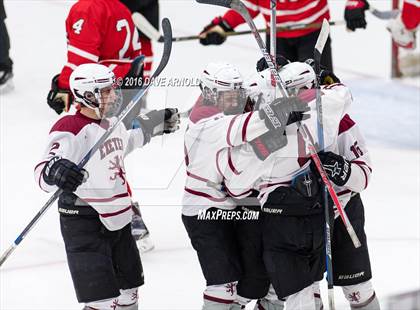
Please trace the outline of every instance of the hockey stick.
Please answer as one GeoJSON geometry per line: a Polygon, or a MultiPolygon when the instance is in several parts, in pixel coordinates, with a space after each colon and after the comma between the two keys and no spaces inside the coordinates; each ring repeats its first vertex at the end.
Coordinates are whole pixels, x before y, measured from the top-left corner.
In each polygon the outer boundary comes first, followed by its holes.
{"type": "MultiPolygon", "coordinates": [[[[329,37],[330,29],[328,22],[324,18],[323,24],[314,49],[314,60],[316,77],[316,101],[317,117],[318,133],[319,149],[323,150],[325,146],[324,139],[323,119],[322,104],[320,84],[318,78],[319,78],[321,57],[323,52],[324,47],[329,37]]],[[[328,290],[328,301],[330,310],[335,310],[333,276],[332,260],[331,233],[330,218],[328,202],[328,188],[323,184],[323,196],[325,220],[325,241],[326,263],[328,290]]]]}
{"type": "MultiPolygon", "coordinates": [[[[157,30],[146,20],[147,23],[144,22],[145,18],[141,16],[136,15],[136,17],[134,16],[135,12],[132,17],[135,25],[138,29],[144,33],[151,39],[158,42],[163,42],[163,38],[157,30]]],[[[294,30],[317,29],[321,27],[323,23],[317,22],[316,23],[302,24],[298,24],[287,26],[282,26],[276,27],[276,31],[278,32],[294,30]]],[[[200,39],[200,35],[193,35],[187,36],[173,37],[173,42],[180,42],[196,40],[200,39]]],[[[242,31],[234,31],[224,33],[227,37],[231,36],[235,36],[248,34],[252,34],[252,31],[248,30],[244,30],[242,31]]],[[[329,21],[330,26],[340,25],[344,25],[346,21],[329,21]]],[[[258,32],[265,33],[269,30],[264,28],[262,29],[258,29],[258,32]]]]}
{"type": "MultiPolygon", "coordinates": [[[[195,0],[200,3],[222,6],[233,9],[239,13],[249,26],[266,61],[270,70],[271,74],[275,77],[276,83],[281,92],[284,97],[289,97],[284,85],[269,54],[266,49],[265,45],[246,7],[240,0],[195,0]]],[[[310,134],[307,127],[298,122],[297,124],[302,131],[302,135],[307,145],[312,159],[321,177],[323,182],[327,187],[330,195],[339,212],[341,218],[355,247],[357,248],[361,246],[361,244],[345,212],[331,183],[328,178],[317,153],[317,151],[314,145],[310,139],[310,134]]],[[[281,124],[272,124],[277,127],[281,124]]]]}
{"type": "MultiPolygon", "coordinates": [[[[148,83],[145,87],[140,89],[136,95],[131,100],[126,107],[122,110],[115,123],[111,125],[80,162],[77,167],[81,168],[84,167],[93,155],[135,106],[145,94],[153,83],[148,83]]],[[[53,203],[60,195],[63,191],[62,189],[58,189],[50,198],[25,228],[10,247],[4,252],[0,258],[0,267],[21,242],[53,203]]],[[[172,44],[172,31],[170,22],[166,17],[162,21],[162,25],[165,41],[163,54],[158,67],[153,74],[152,78],[156,77],[161,73],[168,63],[171,52],[172,44]]]]}
{"type": "Polygon", "coordinates": [[[386,11],[381,11],[375,8],[373,8],[370,4],[369,12],[370,10],[371,14],[380,19],[385,20],[393,19],[397,17],[400,12],[401,11],[397,9],[386,11]]]}

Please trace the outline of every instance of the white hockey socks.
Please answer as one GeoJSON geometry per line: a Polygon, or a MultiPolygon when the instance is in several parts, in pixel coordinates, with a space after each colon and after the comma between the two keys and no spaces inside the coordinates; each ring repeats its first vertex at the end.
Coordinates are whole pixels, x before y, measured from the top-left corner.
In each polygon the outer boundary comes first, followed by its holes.
{"type": "Polygon", "coordinates": [[[120,290],[121,295],[118,298],[118,305],[117,309],[122,310],[138,310],[138,288],[130,288],[132,289],[120,290]]]}
{"type": "Polygon", "coordinates": [[[233,305],[235,300],[236,300],[237,294],[236,288],[237,282],[232,282],[224,284],[208,286],[204,292],[203,296],[204,302],[202,310],[230,310],[233,305]]]}
{"type": "Polygon", "coordinates": [[[311,285],[307,287],[296,293],[291,295],[286,298],[286,306],[288,310],[312,310],[316,309],[316,304],[314,294],[314,287],[315,286],[311,285]]]}
{"type": "Polygon", "coordinates": [[[118,299],[116,298],[112,298],[110,299],[102,300],[90,302],[86,303],[84,308],[82,309],[85,310],[115,310],[118,305],[118,299]]]}
{"type": "Polygon", "coordinates": [[[285,305],[285,301],[279,299],[272,285],[270,285],[269,290],[266,296],[263,298],[257,301],[256,306],[255,304],[254,310],[283,310],[285,305]]]}
{"type": "Polygon", "coordinates": [[[348,286],[343,286],[342,289],[344,294],[346,298],[350,303],[351,309],[364,310],[380,310],[379,302],[372,285],[370,280],[359,284],[348,286]]]}

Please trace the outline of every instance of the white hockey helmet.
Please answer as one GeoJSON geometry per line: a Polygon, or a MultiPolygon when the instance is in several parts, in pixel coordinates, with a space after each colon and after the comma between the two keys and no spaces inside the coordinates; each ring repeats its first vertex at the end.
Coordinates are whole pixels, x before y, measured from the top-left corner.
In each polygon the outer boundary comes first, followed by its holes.
{"type": "Polygon", "coordinates": [[[90,63],[86,64],[82,64],[75,69],[70,76],[70,88],[73,94],[75,102],[77,102],[95,111],[96,115],[100,118],[109,117],[115,115],[121,106],[122,102],[122,96],[120,87],[115,83],[115,75],[109,68],[103,65],[95,63],[90,63]]]}
{"type": "Polygon", "coordinates": [[[260,72],[257,72],[250,77],[244,84],[248,98],[251,100],[254,106],[254,109],[258,109],[262,106],[271,103],[275,99],[276,91],[276,86],[275,82],[272,78],[271,74],[270,69],[266,69],[260,72]]]}
{"type": "Polygon", "coordinates": [[[238,102],[233,104],[237,107],[239,104],[243,106],[245,99],[245,91],[243,87],[243,78],[237,67],[228,63],[209,63],[202,73],[200,85],[205,104],[216,104],[223,99],[223,94],[229,94],[238,102]]]}
{"type": "Polygon", "coordinates": [[[279,70],[279,74],[281,79],[285,84],[286,88],[290,91],[296,92],[303,88],[311,89],[315,86],[316,76],[314,71],[312,67],[308,64],[304,62],[293,62],[284,66],[279,70]]]}

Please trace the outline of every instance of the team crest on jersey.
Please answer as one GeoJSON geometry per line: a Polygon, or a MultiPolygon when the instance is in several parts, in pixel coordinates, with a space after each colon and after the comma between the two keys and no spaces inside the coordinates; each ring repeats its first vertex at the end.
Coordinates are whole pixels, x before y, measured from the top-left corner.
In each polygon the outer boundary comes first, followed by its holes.
{"type": "Polygon", "coordinates": [[[121,155],[116,155],[113,160],[109,160],[110,166],[108,169],[113,171],[113,175],[111,177],[110,175],[110,180],[114,181],[115,180],[118,178],[120,178],[122,182],[122,186],[126,184],[126,178],[125,176],[126,174],[122,157],[121,155]]]}

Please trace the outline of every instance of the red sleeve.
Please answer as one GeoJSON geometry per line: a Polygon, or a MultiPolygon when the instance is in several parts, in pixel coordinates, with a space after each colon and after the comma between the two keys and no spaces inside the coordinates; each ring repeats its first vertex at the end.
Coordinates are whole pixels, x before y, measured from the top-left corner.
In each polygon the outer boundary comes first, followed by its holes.
{"type": "Polygon", "coordinates": [[[415,30],[418,26],[420,22],[420,0],[405,0],[403,6],[402,13],[401,17],[404,24],[408,30],[415,30]]]}
{"type": "MultiPolygon", "coordinates": [[[[245,23],[245,21],[240,14],[236,12],[237,11],[230,9],[232,10],[229,10],[224,14],[223,19],[233,28],[234,28],[241,24],[245,23]]],[[[251,17],[254,18],[259,14],[258,4],[259,0],[249,0],[247,1],[243,1],[251,17]]]]}
{"type": "Polygon", "coordinates": [[[99,60],[100,48],[104,31],[101,26],[101,21],[107,18],[106,17],[105,11],[100,3],[96,4],[93,2],[82,1],[76,3],[71,9],[66,21],[67,43],[67,62],[62,71],[58,83],[60,88],[69,89],[69,77],[73,70],[80,64],[96,62],[99,60]]]}

